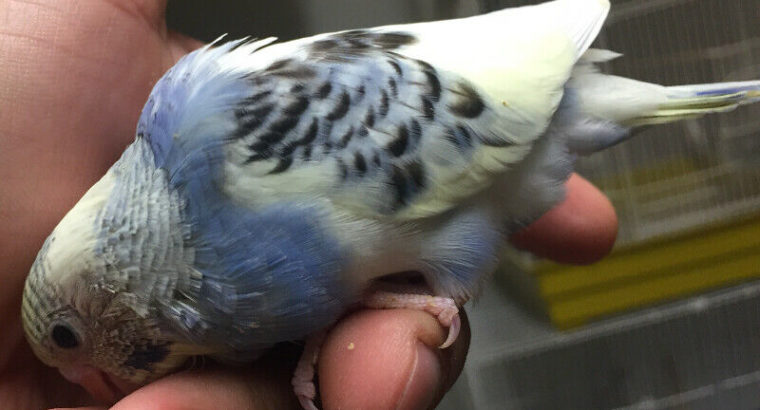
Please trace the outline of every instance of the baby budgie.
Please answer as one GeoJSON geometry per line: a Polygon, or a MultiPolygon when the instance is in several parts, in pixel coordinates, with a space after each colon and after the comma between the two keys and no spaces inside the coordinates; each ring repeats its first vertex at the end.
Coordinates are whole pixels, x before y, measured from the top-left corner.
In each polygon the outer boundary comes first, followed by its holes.
{"type": "Polygon", "coordinates": [[[613,51],[590,49],[611,7],[608,0],[560,0],[461,19],[336,32],[283,43],[272,39],[217,42],[186,55],[157,82],[142,112],[133,142],[102,179],[87,192],[44,242],[25,284],[22,312],[26,335],[37,356],[71,380],[88,384],[91,392],[116,388],[115,380],[145,384],[180,368],[190,358],[201,355],[246,363],[277,342],[310,339],[292,383],[304,408],[314,408],[311,376],[322,333],[350,309],[410,307],[433,313],[451,331],[444,347],[457,338],[457,308],[475,294],[494,268],[507,237],[561,202],[575,157],[601,150],[625,139],[637,127],[727,111],[759,99],[760,81],[667,87],[601,73],[594,65],[618,57],[613,51]],[[433,295],[394,293],[373,287],[378,278],[400,272],[417,272],[424,277],[433,295]]]}

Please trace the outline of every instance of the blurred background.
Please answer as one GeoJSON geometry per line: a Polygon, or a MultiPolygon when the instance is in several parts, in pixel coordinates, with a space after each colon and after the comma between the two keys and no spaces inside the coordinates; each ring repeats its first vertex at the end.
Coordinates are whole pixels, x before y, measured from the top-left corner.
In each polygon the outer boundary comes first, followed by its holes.
{"type": "MultiPolygon", "coordinates": [[[[579,267],[557,265],[511,250],[496,277],[497,286],[489,286],[468,308],[473,334],[466,370],[439,409],[760,409],[760,281],[760,188],[760,107],[752,105],[728,114],[647,129],[632,141],[580,161],[576,169],[602,189],[614,203],[620,218],[620,236],[613,254],[595,265],[579,267]]],[[[760,75],[760,0],[613,0],[612,13],[595,46],[611,49],[625,54],[602,69],[621,75],[667,85],[757,79],[760,75]]],[[[225,32],[233,38],[249,35],[289,39],[320,32],[377,25],[465,16],[507,7],[534,4],[541,1],[495,0],[257,0],[221,1],[185,0],[169,2],[168,20],[170,27],[209,42],[225,32]]]]}

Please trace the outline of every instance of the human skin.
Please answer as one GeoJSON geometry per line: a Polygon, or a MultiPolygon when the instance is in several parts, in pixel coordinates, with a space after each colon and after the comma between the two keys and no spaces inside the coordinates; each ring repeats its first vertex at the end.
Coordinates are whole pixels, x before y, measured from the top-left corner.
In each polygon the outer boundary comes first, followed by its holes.
{"type": "MultiPolygon", "coordinates": [[[[98,405],[96,400],[35,359],[24,339],[19,312],[24,279],[43,240],[71,206],[107,170],[133,138],[138,114],[154,83],[179,57],[201,44],[167,30],[164,19],[166,0],[50,0],[22,1],[0,0],[0,227],[0,357],[0,402],[6,408],[33,409],[64,405],[69,407],[98,405]]],[[[469,340],[466,323],[458,341],[447,350],[436,349],[447,333],[430,314],[403,310],[377,311],[366,310],[354,313],[340,321],[328,334],[318,367],[323,408],[425,408],[437,403],[462,370],[469,340]]],[[[297,406],[289,382],[299,351],[296,345],[279,348],[251,366],[231,369],[210,364],[161,379],[126,396],[114,409],[193,409],[222,408],[250,409],[285,408],[297,406]]],[[[568,199],[512,240],[519,247],[562,262],[588,263],[603,257],[613,244],[618,223],[613,208],[602,194],[582,178],[574,175],[568,182],[568,199]]]]}

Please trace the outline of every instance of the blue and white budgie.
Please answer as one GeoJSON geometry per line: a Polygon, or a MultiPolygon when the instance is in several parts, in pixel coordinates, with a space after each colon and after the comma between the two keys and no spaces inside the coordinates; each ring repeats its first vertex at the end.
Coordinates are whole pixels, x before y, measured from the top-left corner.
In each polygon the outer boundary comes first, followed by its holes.
{"type": "MultiPolygon", "coordinates": [[[[618,56],[610,51],[589,50],[609,11],[608,0],[559,0],[465,19],[339,32],[278,44],[273,39],[236,41],[205,47],[184,57],[158,81],[140,117],[135,139],[115,165],[84,196],[48,237],[32,268],[24,289],[23,321],[28,339],[39,358],[75,381],[91,370],[136,383],[146,383],[179,368],[190,356],[207,355],[228,360],[250,360],[272,344],[319,334],[357,303],[377,307],[415,307],[436,314],[443,325],[452,327],[447,345],[457,336],[457,308],[475,293],[494,267],[507,236],[561,202],[575,156],[603,149],[626,138],[632,128],[726,111],[758,99],[760,82],[666,87],[600,73],[593,65],[618,56]],[[372,292],[374,280],[395,272],[420,271],[436,297],[372,292]]],[[[293,384],[304,406],[309,407],[314,394],[310,371],[316,346],[300,364],[293,384]]]]}

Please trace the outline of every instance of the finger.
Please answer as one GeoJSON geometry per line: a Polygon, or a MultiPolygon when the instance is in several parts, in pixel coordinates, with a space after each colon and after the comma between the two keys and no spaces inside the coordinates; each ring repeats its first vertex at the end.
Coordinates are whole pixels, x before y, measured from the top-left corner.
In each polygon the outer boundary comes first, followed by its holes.
{"type": "Polygon", "coordinates": [[[328,335],[320,355],[319,368],[319,381],[321,398],[324,409],[349,408],[376,408],[419,409],[432,408],[455,381],[461,371],[469,344],[469,327],[463,314],[463,326],[459,338],[451,347],[442,350],[437,347],[445,340],[447,333],[433,316],[423,312],[399,309],[395,310],[364,310],[353,314],[338,324],[328,335]]]}
{"type": "Polygon", "coordinates": [[[172,60],[176,62],[179,58],[192,51],[201,47],[205,44],[201,41],[170,29],[168,36],[169,49],[172,60]]]}
{"type": "Polygon", "coordinates": [[[123,12],[139,16],[147,22],[152,27],[162,32],[166,31],[165,18],[166,8],[169,0],[135,0],[121,1],[117,0],[112,2],[123,12]]]}
{"type": "Polygon", "coordinates": [[[131,0],[123,3],[122,10],[129,13],[137,14],[158,32],[166,35],[171,59],[173,64],[181,57],[189,52],[201,47],[204,43],[198,40],[180,33],[173,30],[167,30],[166,23],[166,11],[168,0],[131,0]]]}
{"type": "Polygon", "coordinates": [[[566,184],[567,194],[564,201],[525,229],[512,236],[512,243],[519,248],[527,250],[539,256],[549,258],[562,263],[584,264],[593,262],[608,254],[614,244],[617,233],[617,218],[613,206],[603,193],[577,174],[573,174],[566,184]]]}

